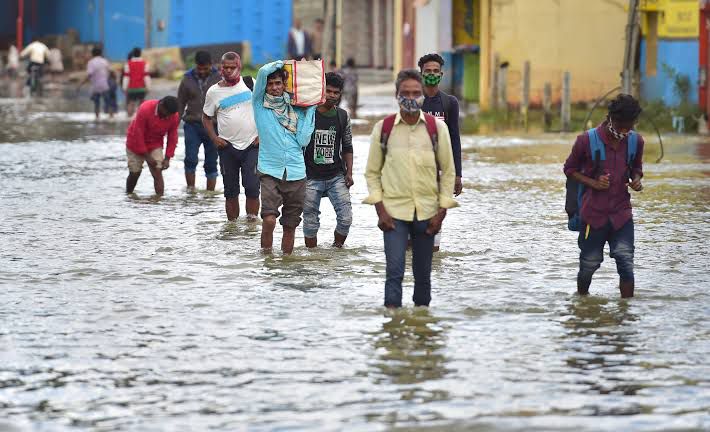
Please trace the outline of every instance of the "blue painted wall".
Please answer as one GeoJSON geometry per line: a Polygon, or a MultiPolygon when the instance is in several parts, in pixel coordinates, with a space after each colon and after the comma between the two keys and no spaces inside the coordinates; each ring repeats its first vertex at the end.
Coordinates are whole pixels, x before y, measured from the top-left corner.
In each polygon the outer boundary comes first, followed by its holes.
{"type": "Polygon", "coordinates": [[[661,100],[670,107],[679,104],[679,99],[674,92],[673,79],[664,71],[663,64],[670,65],[680,73],[688,76],[691,82],[690,101],[694,103],[698,102],[698,94],[697,90],[699,63],[698,55],[699,49],[699,40],[659,40],[657,56],[657,74],[653,76],[647,76],[646,69],[647,46],[645,40],[642,40],[640,57],[641,71],[641,95],[646,100],[661,100]]]}
{"type": "Polygon", "coordinates": [[[275,59],[281,58],[285,55],[288,32],[291,23],[292,5],[291,0],[268,0],[257,3],[246,0],[210,0],[208,8],[205,3],[190,0],[173,0],[169,32],[168,44],[185,47],[200,45],[242,41],[247,40],[251,42],[252,59],[253,63],[262,63],[275,59]]]}
{"type": "MultiPolygon", "coordinates": [[[[191,0],[152,0],[151,42],[153,47],[168,46],[191,46],[235,42],[247,40],[251,42],[252,62],[261,63],[284,56],[292,12],[292,0],[267,0],[260,2],[248,0],[210,0],[206,2],[191,0]],[[157,31],[157,19],[165,19],[166,25],[165,31],[157,31]]],[[[70,28],[78,29],[81,42],[100,42],[99,8],[101,0],[37,0],[37,23],[32,22],[30,9],[26,11],[26,36],[64,33],[70,28]]],[[[125,60],[128,51],[135,46],[143,47],[145,38],[144,0],[104,0],[104,17],[105,55],[114,60],[125,60]]]]}

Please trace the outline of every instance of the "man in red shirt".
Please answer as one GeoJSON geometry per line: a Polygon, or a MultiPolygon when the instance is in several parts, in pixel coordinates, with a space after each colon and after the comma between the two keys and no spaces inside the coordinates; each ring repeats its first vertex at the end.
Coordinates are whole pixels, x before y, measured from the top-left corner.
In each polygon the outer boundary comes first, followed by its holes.
{"type": "Polygon", "coordinates": [[[126,184],[126,193],[132,193],[136,185],[142,171],[144,160],[147,164],[154,179],[155,193],[161,196],[164,192],[164,186],[162,171],[169,167],[169,162],[175,151],[178,139],[178,127],[180,120],[178,112],[178,102],[175,96],[167,96],[160,100],[147,100],[139,108],[135,117],[130,124],[127,133],[126,148],[129,172],[126,184]],[[167,134],[165,157],[163,155],[163,138],[167,134]]]}

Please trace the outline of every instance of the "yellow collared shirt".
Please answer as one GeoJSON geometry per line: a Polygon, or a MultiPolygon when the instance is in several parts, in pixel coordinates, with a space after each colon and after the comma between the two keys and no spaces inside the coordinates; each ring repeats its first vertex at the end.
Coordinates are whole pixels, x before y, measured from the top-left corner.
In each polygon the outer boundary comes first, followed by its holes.
{"type": "Polygon", "coordinates": [[[447,125],[442,120],[436,120],[438,140],[436,155],[431,140],[426,128],[424,113],[420,111],[420,117],[415,125],[410,125],[403,121],[400,114],[396,115],[394,126],[387,142],[386,158],[381,147],[380,140],[383,121],[379,121],[373,128],[365,176],[369,194],[363,203],[370,204],[382,203],[391,217],[405,221],[413,221],[416,215],[417,220],[427,220],[434,216],[440,208],[447,209],[457,207],[458,203],[452,198],[455,181],[455,171],[450,138],[447,125]],[[441,174],[437,185],[437,160],[441,174]]]}

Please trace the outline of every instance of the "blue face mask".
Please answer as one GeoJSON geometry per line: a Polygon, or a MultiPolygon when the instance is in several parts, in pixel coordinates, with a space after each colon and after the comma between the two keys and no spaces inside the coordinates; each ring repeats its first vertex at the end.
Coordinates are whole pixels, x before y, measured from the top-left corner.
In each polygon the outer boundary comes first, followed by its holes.
{"type": "Polygon", "coordinates": [[[412,114],[416,113],[420,111],[423,105],[425,99],[423,95],[416,98],[409,98],[402,96],[398,96],[398,103],[401,110],[406,113],[412,114]]]}

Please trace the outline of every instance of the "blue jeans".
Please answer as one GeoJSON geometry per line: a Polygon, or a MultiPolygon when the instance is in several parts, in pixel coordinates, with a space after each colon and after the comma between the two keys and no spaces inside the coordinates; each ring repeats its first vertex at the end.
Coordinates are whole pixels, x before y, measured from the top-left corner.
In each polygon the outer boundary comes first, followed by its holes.
{"type": "Polygon", "coordinates": [[[340,174],[328,180],[307,179],[307,184],[303,212],[303,230],[305,238],[316,238],[320,226],[319,211],[321,198],[327,196],[330,200],[336,213],[337,223],[335,231],[340,235],[347,236],[352,222],[352,210],[350,194],[343,175],[340,174]]]}
{"type": "Polygon", "coordinates": [[[204,168],[205,174],[208,179],[213,179],[218,177],[218,170],[217,165],[218,155],[216,147],[210,139],[206,131],[201,123],[193,122],[184,122],[185,152],[184,167],[186,173],[195,173],[199,161],[198,157],[200,144],[204,146],[204,155],[205,153],[204,168]]]}
{"type": "Polygon", "coordinates": [[[384,245],[386,261],[385,306],[402,307],[402,282],[404,275],[406,254],[408,243],[408,238],[411,237],[412,243],[412,266],[415,281],[413,299],[414,304],[418,306],[428,306],[431,299],[431,272],[434,240],[434,236],[425,234],[430,221],[416,221],[410,222],[394,219],[395,230],[384,232],[384,245]]]}
{"type": "Polygon", "coordinates": [[[588,284],[591,280],[594,273],[600,266],[603,261],[603,252],[605,243],[609,243],[611,257],[615,259],[618,273],[622,282],[634,282],[633,262],[634,258],[634,227],[633,220],[630,220],[618,230],[614,230],[610,222],[598,230],[590,227],[588,236],[586,232],[587,225],[583,223],[578,240],[580,251],[580,265],[578,275],[578,280],[588,284]]]}

